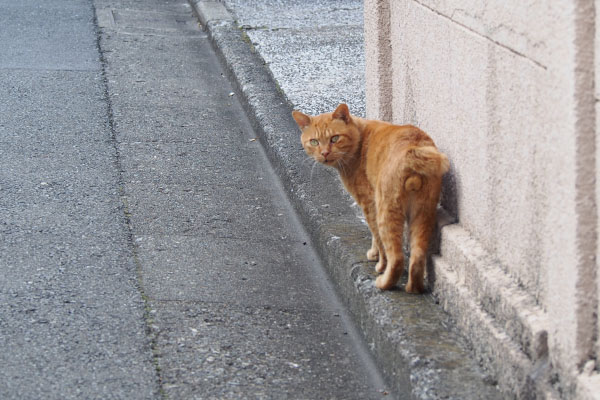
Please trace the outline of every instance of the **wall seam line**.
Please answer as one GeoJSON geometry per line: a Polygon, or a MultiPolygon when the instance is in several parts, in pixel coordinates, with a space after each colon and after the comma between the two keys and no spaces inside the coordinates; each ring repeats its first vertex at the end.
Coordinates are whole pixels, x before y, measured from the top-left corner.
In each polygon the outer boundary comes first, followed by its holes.
{"type": "Polygon", "coordinates": [[[464,24],[453,19],[449,16],[444,14],[439,11],[434,9],[431,7],[424,4],[417,0],[411,0],[416,4],[445,19],[459,26],[475,35],[500,47],[532,63],[536,66],[546,71],[548,68],[547,66],[512,48],[493,39],[475,30],[464,24]]]}

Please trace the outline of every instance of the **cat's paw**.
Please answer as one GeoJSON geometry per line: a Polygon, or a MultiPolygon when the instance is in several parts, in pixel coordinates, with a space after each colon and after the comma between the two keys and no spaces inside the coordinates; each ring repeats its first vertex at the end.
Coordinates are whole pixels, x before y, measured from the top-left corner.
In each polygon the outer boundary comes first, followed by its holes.
{"type": "Polygon", "coordinates": [[[386,264],[385,261],[380,259],[376,265],[375,268],[376,271],[381,274],[382,272],[383,274],[386,268],[386,264]]]}
{"type": "Polygon", "coordinates": [[[379,252],[377,248],[376,247],[372,247],[374,248],[369,249],[366,254],[368,260],[371,261],[377,261],[379,258],[379,252]]]}
{"type": "Polygon", "coordinates": [[[396,283],[393,279],[389,279],[389,277],[385,274],[378,276],[375,282],[375,286],[379,289],[384,290],[388,290],[394,287],[396,283]]]}
{"type": "Polygon", "coordinates": [[[411,281],[410,281],[406,284],[405,289],[406,293],[418,294],[423,293],[425,289],[424,290],[424,286],[422,282],[417,284],[411,281]]]}

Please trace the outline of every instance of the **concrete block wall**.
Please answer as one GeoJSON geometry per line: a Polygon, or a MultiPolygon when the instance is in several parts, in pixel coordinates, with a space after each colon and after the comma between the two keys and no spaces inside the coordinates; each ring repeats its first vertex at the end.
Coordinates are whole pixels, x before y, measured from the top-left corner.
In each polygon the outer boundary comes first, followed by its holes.
{"type": "Polygon", "coordinates": [[[514,398],[600,398],[600,379],[595,359],[600,360],[599,323],[600,274],[596,257],[600,224],[596,208],[600,201],[600,190],[596,184],[600,146],[597,142],[599,88],[595,86],[600,65],[600,31],[596,15],[600,0],[508,0],[500,2],[469,0],[365,0],[367,117],[417,125],[429,133],[451,160],[452,168],[445,180],[442,206],[459,221],[442,229],[440,254],[433,257],[430,282],[442,305],[454,316],[465,335],[472,341],[476,356],[496,374],[501,389],[514,398]]]}

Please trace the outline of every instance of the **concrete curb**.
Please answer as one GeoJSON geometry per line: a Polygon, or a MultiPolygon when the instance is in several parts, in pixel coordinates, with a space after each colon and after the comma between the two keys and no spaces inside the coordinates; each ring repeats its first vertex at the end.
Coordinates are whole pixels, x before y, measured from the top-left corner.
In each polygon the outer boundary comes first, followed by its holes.
{"type": "Polygon", "coordinates": [[[190,0],[195,13],[208,33],[212,43],[240,96],[241,101],[277,174],[326,269],[330,278],[364,338],[390,387],[399,398],[428,399],[498,399],[502,397],[494,382],[473,358],[466,341],[452,329],[453,324],[430,295],[420,296],[410,295],[401,290],[382,292],[374,287],[374,264],[366,260],[365,253],[371,243],[368,229],[359,221],[351,200],[342,188],[334,174],[321,173],[315,180],[299,140],[299,131],[291,116],[292,108],[259,55],[222,4],[218,2],[190,0]]]}

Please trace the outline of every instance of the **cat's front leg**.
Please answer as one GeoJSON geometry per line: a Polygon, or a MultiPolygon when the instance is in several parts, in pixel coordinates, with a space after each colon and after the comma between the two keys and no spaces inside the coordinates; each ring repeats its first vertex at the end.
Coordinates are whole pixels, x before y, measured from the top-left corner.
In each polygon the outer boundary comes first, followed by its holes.
{"type": "Polygon", "coordinates": [[[384,273],[386,266],[386,259],[385,254],[382,250],[383,248],[379,235],[379,231],[377,225],[376,208],[374,202],[370,202],[362,207],[368,225],[372,234],[372,241],[371,248],[367,252],[367,259],[371,261],[378,261],[375,268],[378,273],[384,273]]]}
{"type": "Polygon", "coordinates": [[[377,261],[379,258],[379,249],[378,249],[375,237],[373,235],[372,240],[371,248],[367,251],[367,259],[370,261],[377,261]]]}
{"type": "Polygon", "coordinates": [[[373,236],[373,242],[372,247],[367,253],[367,258],[370,252],[374,249],[376,253],[375,254],[375,259],[371,261],[379,260],[378,261],[375,267],[376,272],[380,274],[384,273],[386,269],[387,263],[387,258],[385,252],[379,249],[384,249],[380,239],[379,234],[373,236]]]}
{"type": "Polygon", "coordinates": [[[385,257],[381,257],[375,267],[376,272],[380,273],[381,274],[385,272],[387,264],[387,259],[386,261],[385,257]]]}

